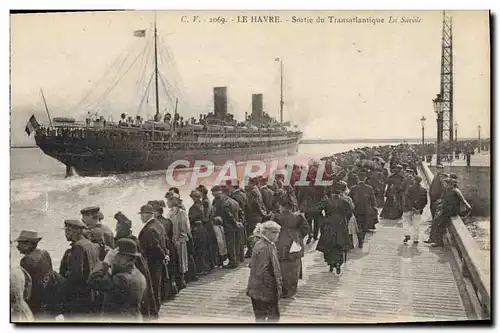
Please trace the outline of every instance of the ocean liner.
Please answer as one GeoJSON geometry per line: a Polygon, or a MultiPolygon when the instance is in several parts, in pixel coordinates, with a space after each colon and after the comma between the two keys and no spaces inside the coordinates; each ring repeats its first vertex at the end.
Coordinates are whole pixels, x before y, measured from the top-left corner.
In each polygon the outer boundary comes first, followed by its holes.
{"type": "MultiPolygon", "coordinates": [[[[42,93],[49,122],[41,126],[32,115],[25,129],[29,136],[34,131],[36,145],[46,154],[58,160],[66,165],[66,177],[76,172],[80,176],[95,176],[143,171],[166,170],[175,160],[188,160],[192,166],[196,160],[208,160],[217,165],[221,165],[232,159],[237,163],[247,160],[267,160],[275,158],[281,158],[295,154],[302,136],[302,131],[283,122],[283,68],[282,59],[276,58],[280,63],[281,92],[280,109],[280,122],[269,116],[263,109],[263,94],[252,94],[252,115],[245,114],[245,120],[239,123],[228,111],[227,87],[213,87],[213,100],[214,112],[200,115],[198,120],[192,118],[186,121],[179,114],[177,97],[172,112],[160,113],[159,84],[162,80],[158,62],[158,34],[155,21],[153,30],[154,66],[149,84],[154,83],[155,115],[150,121],[138,116],[134,118],[121,113],[119,122],[115,122],[97,114],[89,115],[83,122],[70,118],[59,117],[51,119],[45,98],[42,93]]],[[[145,37],[147,30],[138,30],[133,33],[137,37],[145,37]]]]}

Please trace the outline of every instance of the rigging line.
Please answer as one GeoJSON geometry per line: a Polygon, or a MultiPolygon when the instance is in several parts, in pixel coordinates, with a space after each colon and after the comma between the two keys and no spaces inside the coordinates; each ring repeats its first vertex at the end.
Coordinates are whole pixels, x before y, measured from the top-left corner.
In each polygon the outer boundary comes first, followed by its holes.
{"type": "MultiPolygon", "coordinates": [[[[179,82],[181,86],[183,85],[182,78],[179,73],[177,69],[177,65],[175,59],[169,50],[169,48],[165,45],[168,44],[164,42],[163,38],[161,38],[161,48],[164,52],[164,56],[167,64],[171,64],[170,65],[171,70],[174,80],[179,82]]],[[[179,88],[179,94],[180,92],[181,88],[180,90],[179,88]]]]}
{"type": "Polygon", "coordinates": [[[147,85],[146,90],[139,105],[137,112],[137,116],[139,114],[143,103],[147,96],[149,92],[149,89],[151,85],[152,80],[154,76],[154,72],[153,72],[147,85]]]}
{"type": "Polygon", "coordinates": [[[107,98],[111,92],[116,86],[124,77],[125,75],[131,68],[139,58],[141,55],[145,50],[144,50],[142,51],[141,51],[130,65],[125,71],[121,77],[114,83],[108,91],[103,97],[99,99],[99,101],[96,105],[96,106],[103,101],[103,99],[107,98]]]}
{"type": "MultiPolygon", "coordinates": [[[[166,76],[160,71],[161,77],[162,75],[163,85],[164,87],[168,97],[169,98],[171,99],[171,104],[173,104],[175,100],[174,96],[176,96],[182,100],[182,95],[177,87],[172,87],[172,86],[166,76]],[[167,82],[169,87],[170,85],[170,90],[167,86],[167,82]],[[171,95],[172,92],[175,95],[171,95]]],[[[165,55],[161,47],[160,49],[160,59],[168,63],[168,61],[165,61],[165,55]]]]}
{"type": "Polygon", "coordinates": [[[175,100],[175,96],[171,95],[166,86],[165,80],[161,74],[161,72],[159,76],[162,84],[162,85],[165,90],[167,97],[167,99],[169,99],[170,104],[173,105],[173,103],[175,100]]]}
{"type": "MultiPolygon", "coordinates": [[[[138,91],[138,96],[140,96],[146,92],[147,86],[143,83],[145,83],[146,74],[149,62],[151,60],[149,56],[150,56],[152,52],[152,48],[150,47],[148,50],[149,51],[141,74],[140,82],[137,83],[138,91]],[[144,84],[144,86],[141,90],[141,88],[144,84]]],[[[151,42],[150,45],[151,46],[151,42]]]]}
{"type": "Polygon", "coordinates": [[[81,99],[77,104],[70,109],[70,111],[74,110],[82,104],[86,98],[90,97],[89,96],[95,89],[104,79],[108,74],[114,67],[125,53],[127,53],[127,54],[124,59],[128,58],[128,57],[134,48],[135,44],[137,44],[137,41],[134,41],[123,48],[123,49],[119,56],[115,58],[114,62],[108,68],[103,75],[89,90],[81,99]]]}
{"type": "Polygon", "coordinates": [[[141,64],[144,63],[144,66],[138,71],[138,75],[136,81],[136,85],[138,85],[143,82],[144,77],[145,73],[149,58],[150,46],[150,42],[148,42],[145,49],[146,49],[141,58],[140,61],[141,64]]]}

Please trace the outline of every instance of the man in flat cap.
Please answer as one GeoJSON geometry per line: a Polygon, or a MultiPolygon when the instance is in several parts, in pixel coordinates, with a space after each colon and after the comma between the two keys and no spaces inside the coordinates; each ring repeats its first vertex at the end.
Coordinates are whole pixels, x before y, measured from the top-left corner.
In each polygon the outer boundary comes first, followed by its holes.
{"type": "Polygon", "coordinates": [[[106,251],[105,247],[109,247],[107,248],[110,249],[114,248],[114,236],[112,230],[107,226],[101,223],[100,218],[100,207],[87,207],[81,210],[82,220],[85,223],[89,230],[89,238],[91,241],[100,245],[102,249],[101,254],[101,260],[103,260],[106,251]]]}
{"type": "Polygon", "coordinates": [[[226,241],[229,263],[225,268],[235,268],[239,266],[238,249],[238,230],[244,226],[239,220],[240,210],[239,204],[235,200],[224,194],[221,187],[217,185],[212,188],[211,190],[214,197],[214,217],[218,216],[222,218],[226,241]]]}
{"type": "Polygon", "coordinates": [[[56,301],[55,297],[55,291],[57,287],[57,279],[56,274],[53,270],[51,257],[47,251],[37,248],[39,241],[42,239],[37,232],[23,230],[15,241],[18,243],[17,248],[24,257],[21,259],[20,266],[30,274],[32,281],[32,291],[27,301],[32,312],[36,319],[53,319],[57,314],[54,307],[56,301]]]}
{"type": "Polygon", "coordinates": [[[94,297],[93,291],[88,287],[87,282],[91,272],[93,271],[99,261],[100,250],[98,245],[93,243],[84,236],[84,231],[87,227],[84,223],[78,220],[65,220],[64,222],[66,239],[70,242],[70,249],[66,250],[61,261],[60,268],[60,273],[64,278],[61,289],[61,293],[63,309],[63,315],[67,318],[81,320],[95,312],[96,307],[93,303],[94,297]]]}

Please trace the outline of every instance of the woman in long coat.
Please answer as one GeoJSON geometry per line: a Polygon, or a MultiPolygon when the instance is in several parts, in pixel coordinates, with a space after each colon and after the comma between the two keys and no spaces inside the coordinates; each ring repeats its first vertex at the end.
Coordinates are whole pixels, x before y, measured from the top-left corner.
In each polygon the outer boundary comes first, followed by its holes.
{"type": "Polygon", "coordinates": [[[209,264],[209,270],[210,270],[223,264],[219,261],[219,249],[216,234],[214,230],[214,225],[211,216],[212,206],[209,198],[208,197],[208,189],[203,185],[198,185],[197,190],[202,194],[203,217],[202,221],[204,226],[207,237],[208,256],[209,264]]]}
{"type": "Polygon", "coordinates": [[[176,276],[176,284],[179,290],[186,287],[186,281],[185,276],[188,271],[188,248],[187,250],[188,235],[190,228],[188,217],[186,212],[183,208],[182,201],[177,193],[167,192],[166,198],[167,200],[167,205],[170,209],[166,216],[172,223],[173,241],[176,249],[177,257],[177,269],[180,276],[176,276]]]}
{"type": "MultiPolygon", "coordinates": [[[[353,236],[359,234],[360,230],[354,214],[352,214],[352,215],[348,222],[348,232],[349,244],[349,248],[352,249],[354,248],[354,241],[353,236]]],[[[352,199],[347,194],[348,188],[347,190],[347,185],[345,182],[341,181],[339,183],[340,197],[348,202],[350,206],[352,211],[354,211],[355,207],[355,205],[352,199]]]]}
{"type": "Polygon", "coordinates": [[[352,215],[352,210],[348,202],[340,197],[340,187],[335,185],[332,191],[332,195],[324,200],[320,201],[318,205],[321,212],[326,212],[320,229],[321,233],[316,249],[324,254],[324,259],[330,267],[330,273],[335,266],[337,275],[341,273],[341,266],[344,261],[345,255],[349,245],[348,230],[348,222],[352,215]]]}
{"type": "Polygon", "coordinates": [[[293,213],[294,203],[287,197],[281,197],[280,203],[282,212],[270,218],[281,226],[279,237],[275,244],[277,248],[283,282],[282,291],[282,298],[290,298],[296,295],[301,265],[301,259],[304,255],[304,237],[309,234],[309,224],[303,215],[293,213]]]}
{"type": "Polygon", "coordinates": [[[188,215],[191,227],[191,232],[193,236],[194,250],[194,258],[198,274],[206,275],[209,270],[209,253],[207,235],[203,224],[204,214],[204,208],[202,204],[202,197],[200,192],[196,190],[191,192],[190,196],[193,200],[193,204],[189,210],[188,215]]]}

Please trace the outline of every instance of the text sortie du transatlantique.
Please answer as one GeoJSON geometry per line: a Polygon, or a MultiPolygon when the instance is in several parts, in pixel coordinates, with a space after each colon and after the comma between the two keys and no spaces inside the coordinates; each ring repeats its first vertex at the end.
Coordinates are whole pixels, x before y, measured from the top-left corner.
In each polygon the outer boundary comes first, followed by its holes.
{"type": "Polygon", "coordinates": [[[224,24],[228,23],[251,24],[263,24],[267,23],[272,24],[282,23],[305,24],[361,24],[372,25],[389,23],[390,24],[406,24],[419,23],[421,22],[421,18],[417,16],[405,16],[397,17],[393,16],[383,17],[361,16],[318,16],[314,17],[310,16],[299,16],[295,15],[287,18],[282,18],[281,16],[263,15],[239,15],[234,17],[221,15],[217,15],[205,17],[196,15],[191,17],[187,16],[182,16],[181,21],[184,23],[213,23],[224,24]]]}

